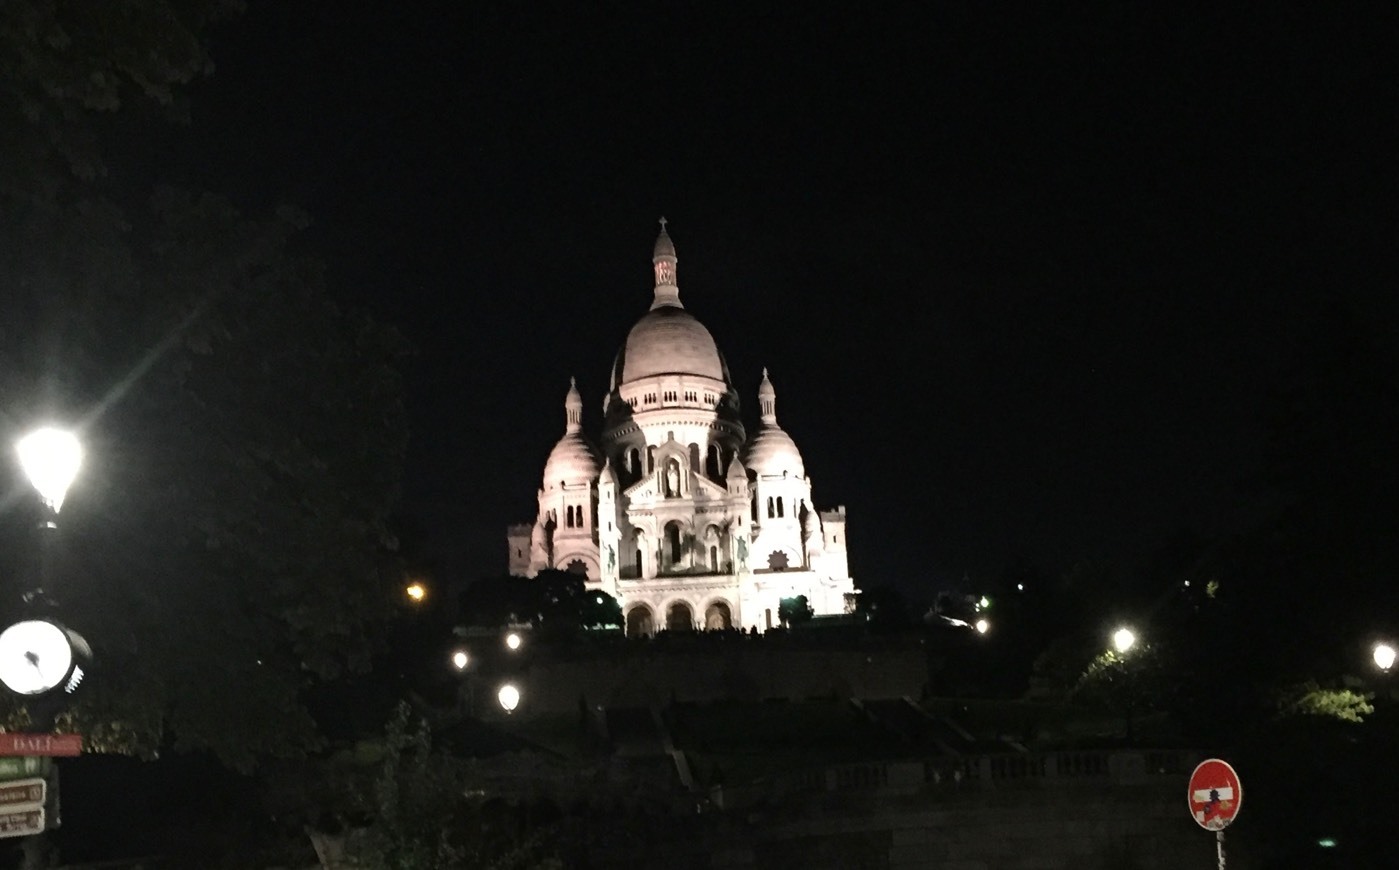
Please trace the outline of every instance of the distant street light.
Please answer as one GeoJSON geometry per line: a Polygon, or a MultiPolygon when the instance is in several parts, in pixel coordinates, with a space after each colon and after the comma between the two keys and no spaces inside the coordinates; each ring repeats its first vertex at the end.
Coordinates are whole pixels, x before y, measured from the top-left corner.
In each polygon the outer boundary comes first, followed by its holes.
{"type": "Polygon", "coordinates": [[[452,655],[451,660],[454,667],[459,671],[464,671],[467,667],[469,663],[469,656],[467,652],[463,650],[456,650],[452,655]]]}
{"type": "Polygon", "coordinates": [[[1396,651],[1394,647],[1387,643],[1380,642],[1376,644],[1373,649],[1373,659],[1377,667],[1382,671],[1388,673],[1394,664],[1396,659],[1396,651]]]}
{"type": "Polygon", "coordinates": [[[424,584],[415,581],[409,584],[405,588],[405,595],[415,604],[422,603],[425,599],[427,595],[427,590],[424,584]]]}
{"type": "Polygon", "coordinates": [[[975,628],[978,633],[985,634],[989,631],[990,625],[989,621],[983,617],[975,623],[975,628]]]}
{"type": "Polygon", "coordinates": [[[1125,654],[1136,644],[1137,638],[1133,631],[1125,627],[1121,627],[1113,634],[1112,639],[1115,650],[1120,654],[1125,654]]]}
{"type": "Polygon", "coordinates": [[[511,714],[518,706],[520,699],[520,693],[518,689],[511,684],[505,684],[498,689],[497,697],[500,704],[507,714],[511,714]]]}
{"type": "Polygon", "coordinates": [[[82,464],[83,449],[73,432],[46,426],[26,435],[15,444],[23,471],[46,505],[56,514],[60,510],[67,492],[82,464]]]}
{"type": "Polygon", "coordinates": [[[511,632],[506,636],[505,641],[506,646],[512,651],[518,650],[522,644],[522,638],[517,632],[511,632]]]}

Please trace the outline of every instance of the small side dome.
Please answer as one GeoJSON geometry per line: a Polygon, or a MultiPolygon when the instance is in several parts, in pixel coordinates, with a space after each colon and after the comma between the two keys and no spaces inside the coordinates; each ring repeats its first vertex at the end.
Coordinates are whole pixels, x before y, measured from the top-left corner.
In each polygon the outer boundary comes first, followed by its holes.
{"type": "Polygon", "coordinates": [[[761,477],[772,477],[786,475],[790,477],[801,478],[805,476],[804,465],[801,455],[793,440],[784,430],[774,424],[763,426],[758,433],[749,444],[745,452],[745,465],[761,477]]]}
{"type": "Polygon", "coordinates": [[[760,477],[788,476],[804,478],[804,464],[794,441],[777,423],[775,407],[776,401],[775,391],[765,367],[758,393],[759,397],[761,428],[747,446],[745,453],[745,464],[760,477]]]}
{"type": "Polygon", "coordinates": [[[600,474],[596,450],[588,443],[582,432],[581,418],[583,405],[575,380],[570,378],[570,387],[565,400],[566,430],[564,435],[551,451],[545,465],[543,483],[545,490],[555,489],[562,485],[573,486],[590,483],[600,474]]]}
{"type": "Polygon", "coordinates": [[[552,449],[545,464],[543,481],[545,490],[558,488],[561,484],[572,486],[589,483],[597,478],[600,470],[595,451],[580,433],[567,433],[552,449]]]}

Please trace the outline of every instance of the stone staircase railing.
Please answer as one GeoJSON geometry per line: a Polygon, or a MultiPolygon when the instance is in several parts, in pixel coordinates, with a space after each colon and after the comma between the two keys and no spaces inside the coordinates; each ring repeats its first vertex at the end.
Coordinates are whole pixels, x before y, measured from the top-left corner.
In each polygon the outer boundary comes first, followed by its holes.
{"type": "Polygon", "coordinates": [[[721,808],[733,808],[776,797],[797,799],[844,793],[882,796],[951,794],[961,791],[1070,787],[1077,784],[1138,785],[1173,777],[1184,779],[1201,756],[1193,750],[1083,750],[1028,753],[1018,753],[839,764],[774,775],[753,783],[711,790],[711,801],[721,808]]]}

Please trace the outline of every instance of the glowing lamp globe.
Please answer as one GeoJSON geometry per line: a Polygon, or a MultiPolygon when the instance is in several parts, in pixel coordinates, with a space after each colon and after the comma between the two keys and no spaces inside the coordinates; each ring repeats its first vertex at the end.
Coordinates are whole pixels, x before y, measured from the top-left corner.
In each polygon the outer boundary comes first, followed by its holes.
{"type": "Polygon", "coordinates": [[[518,689],[511,684],[504,684],[498,691],[497,695],[498,701],[507,714],[513,713],[520,701],[520,693],[518,689]]]}
{"type": "Polygon", "coordinates": [[[426,588],[421,582],[414,582],[405,587],[405,595],[414,603],[421,603],[426,598],[427,592],[426,588]]]}
{"type": "Polygon", "coordinates": [[[518,633],[512,632],[506,636],[505,642],[506,646],[512,651],[518,650],[522,644],[522,639],[518,633]]]}
{"type": "Polygon", "coordinates": [[[983,618],[978,620],[975,624],[976,631],[981,634],[985,634],[989,631],[990,625],[989,621],[983,618]]]}
{"type": "Polygon", "coordinates": [[[1373,659],[1376,665],[1383,671],[1388,672],[1394,665],[1396,658],[1396,651],[1394,647],[1386,643],[1377,643],[1373,650],[1373,659]]]}
{"type": "Polygon", "coordinates": [[[458,671],[465,670],[469,663],[469,656],[464,650],[458,650],[453,653],[451,658],[452,664],[458,671]]]}
{"type": "Polygon", "coordinates": [[[66,495],[82,464],[83,450],[77,438],[71,432],[46,426],[29,434],[17,441],[16,448],[23,471],[42,499],[55,513],[59,511],[66,495]]]}
{"type": "Polygon", "coordinates": [[[1119,629],[1112,635],[1112,640],[1114,647],[1119,654],[1124,654],[1130,650],[1135,644],[1137,640],[1135,634],[1129,629],[1124,627],[1119,629]]]}

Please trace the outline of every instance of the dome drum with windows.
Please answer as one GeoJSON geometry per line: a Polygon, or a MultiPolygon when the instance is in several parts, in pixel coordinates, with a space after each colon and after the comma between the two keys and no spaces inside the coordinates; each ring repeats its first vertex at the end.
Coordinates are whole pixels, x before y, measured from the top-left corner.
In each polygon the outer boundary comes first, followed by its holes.
{"type": "Polygon", "coordinates": [[[765,368],[758,387],[759,422],[750,440],[741,418],[739,396],[726,363],[711,333],[680,303],[676,249],[663,220],[652,258],[654,284],[650,309],[632,326],[614,360],[604,404],[600,451],[584,435],[583,400],[574,380],[565,397],[565,432],[547,456],[535,521],[508,528],[510,573],[528,578],[547,568],[574,571],[621,602],[629,635],[676,630],[774,627],[782,600],[804,594],[818,614],[844,613],[854,590],[846,556],[844,508],[817,511],[801,455],[792,437],[777,425],[775,388],[765,368]]]}

